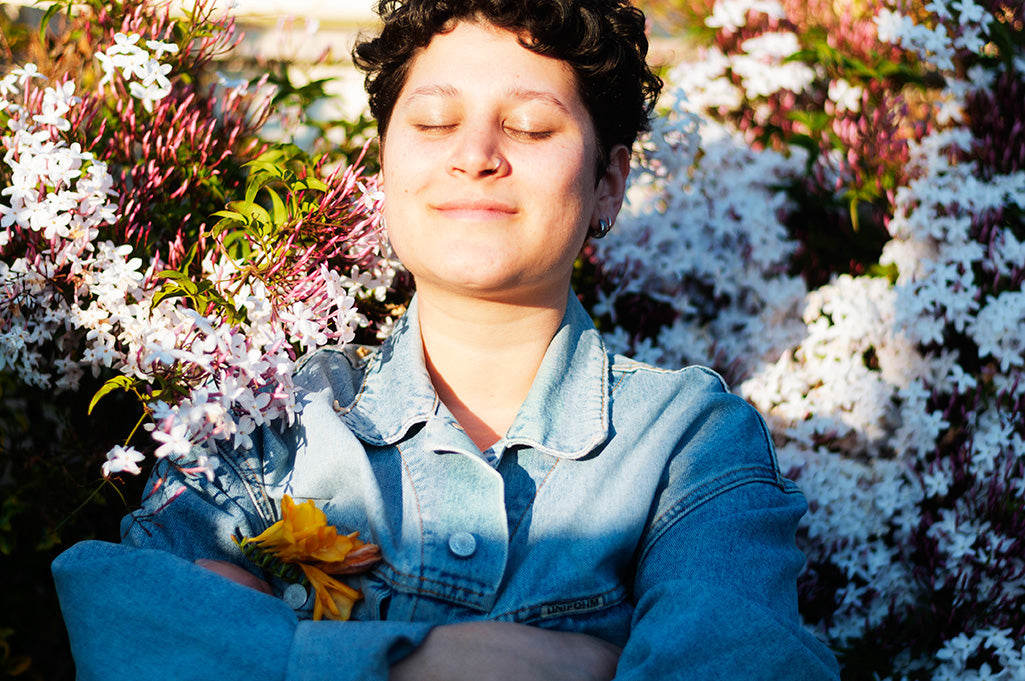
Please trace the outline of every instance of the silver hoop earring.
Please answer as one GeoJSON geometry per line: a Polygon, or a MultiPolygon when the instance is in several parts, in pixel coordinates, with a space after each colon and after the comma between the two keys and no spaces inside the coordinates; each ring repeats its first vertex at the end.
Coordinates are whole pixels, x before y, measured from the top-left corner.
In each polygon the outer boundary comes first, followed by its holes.
{"type": "Polygon", "coordinates": [[[610,218],[601,217],[598,222],[598,226],[590,228],[589,233],[590,236],[595,239],[600,239],[606,236],[612,228],[612,222],[610,218]]]}

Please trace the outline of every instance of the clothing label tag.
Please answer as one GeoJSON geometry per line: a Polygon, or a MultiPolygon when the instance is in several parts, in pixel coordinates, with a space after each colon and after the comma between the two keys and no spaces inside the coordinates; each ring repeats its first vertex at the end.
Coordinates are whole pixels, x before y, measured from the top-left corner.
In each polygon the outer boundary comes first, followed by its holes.
{"type": "Polygon", "coordinates": [[[572,614],[576,614],[596,610],[602,608],[605,604],[607,598],[603,595],[599,595],[592,597],[548,604],[541,607],[540,616],[544,618],[572,614]]]}

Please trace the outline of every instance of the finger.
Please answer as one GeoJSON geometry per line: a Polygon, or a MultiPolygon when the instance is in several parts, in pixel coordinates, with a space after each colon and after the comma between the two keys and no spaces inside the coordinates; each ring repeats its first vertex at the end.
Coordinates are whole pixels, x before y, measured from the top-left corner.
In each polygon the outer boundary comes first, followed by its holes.
{"type": "Polygon", "coordinates": [[[224,561],[205,559],[199,559],[194,562],[200,566],[212,571],[235,582],[270,595],[274,594],[268,583],[245,570],[235,564],[224,561]]]}

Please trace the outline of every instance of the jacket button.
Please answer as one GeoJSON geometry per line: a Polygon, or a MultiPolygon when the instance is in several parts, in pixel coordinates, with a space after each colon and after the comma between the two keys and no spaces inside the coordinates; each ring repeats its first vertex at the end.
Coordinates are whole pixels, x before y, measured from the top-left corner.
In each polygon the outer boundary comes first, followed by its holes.
{"type": "Polygon", "coordinates": [[[308,593],[305,587],[297,583],[293,583],[288,586],[282,595],[283,599],[288,606],[296,610],[303,607],[308,599],[308,593]]]}
{"type": "Polygon", "coordinates": [[[454,555],[465,558],[470,556],[476,551],[476,540],[472,533],[461,531],[451,534],[449,540],[449,547],[454,555]]]}

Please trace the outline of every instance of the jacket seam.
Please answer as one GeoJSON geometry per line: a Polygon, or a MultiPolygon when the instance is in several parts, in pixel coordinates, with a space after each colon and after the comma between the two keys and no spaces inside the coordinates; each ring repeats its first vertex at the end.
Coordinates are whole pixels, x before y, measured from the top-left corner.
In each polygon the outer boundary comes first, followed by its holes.
{"type": "MultiPolygon", "coordinates": [[[[254,466],[246,466],[244,461],[237,456],[235,450],[229,451],[219,447],[221,456],[219,457],[223,463],[231,469],[241,484],[260,519],[264,524],[263,529],[267,528],[277,520],[277,514],[274,509],[274,505],[270,500],[266,492],[266,488],[262,480],[258,480],[258,475],[254,466]]],[[[233,499],[238,506],[238,500],[233,499]]]]}
{"type": "MultiPolygon", "coordinates": [[[[442,586],[485,599],[492,595],[489,591],[475,589],[470,587],[459,586],[440,580],[420,575],[411,574],[398,569],[390,563],[385,563],[389,571],[395,575],[402,577],[409,578],[418,582],[421,586],[415,587],[414,592],[419,595],[427,595],[446,601],[457,603],[461,605],[480,609],[480,604],[455,595],[449,590],[439,590],[442,586]]],[[[379,577],[396,589],[408,588],[408,585],[384,572],[378,572],[379,577]]],[[[410,616],[412,619],[416,609],[416,603],[414,602],[413,612],[410,616]]]]}
{"type": "Polygon", "coordinates": [[[701,506],[727,492],[749,484],[768,483],[788,494],[800,493],[795,485],[792,489],[779,484],[775,472],[760,465],[733,469],[701,484],[698,488],[678,501],[652,521],[643,546],[639,561],[643,562],[647,554],[656,541],[685,516],[696,510],[701,506]],[[735,478],[731,481],[722,484],[723,479],[735,478]]]}
{"type": "MultiPolygon", "coordinates": [[[[416,576],[412,575],[407,575],[423,581],[424,555],[424,537],[423,514],[418,492],[408,465],[408,461],[399,443],[395,443],[395,447],[399,454],[405,474],[409,480],[417,511],[417,521],[419,526],[420,548],[420,554],[418,563],[422,574],[416,576]]],[[[414,600],[410,616],[411,620],[415,614],[418,604],[414,598],[414,600]]],[[[403,574],[399,571],[395,570],[393,566],[388,566],[398,574],[403,574]]]]}

